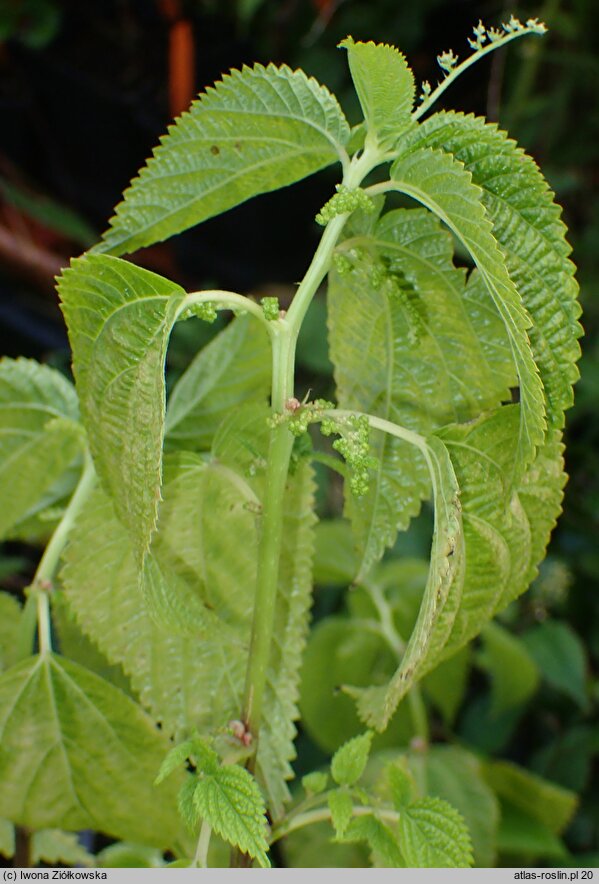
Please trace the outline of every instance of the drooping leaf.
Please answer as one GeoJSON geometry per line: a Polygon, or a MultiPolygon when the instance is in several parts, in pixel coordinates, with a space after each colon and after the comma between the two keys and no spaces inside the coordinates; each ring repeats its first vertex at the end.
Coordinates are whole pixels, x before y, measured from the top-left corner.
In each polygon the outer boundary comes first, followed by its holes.
{"type": "Polygon", "coordinates": [[[578,339],[582,332],[578,319],[581,310],[577,300],[578,287],[574,278],[574,266],[568,257],[571,250],[566,238],[566,228],[560,218],[561,210],[553,201],[553,195],[534,161],[494,124],[486,123],[482,118],[450,112],[442,112],[432,116],[409,136],[419,145],[447,150],[464,165],[474,183],[482,188],[482,201],[493,226],[493,233],[503,252],[508,270],[533,321],[528,333],[545,391],[548,421],[556,427],[563,426],[563,413],[573,402],[572,386],[578,378],[576,363],[580,354],[578,339]]]}
{"type": "Polygon", "coordinates": [[[97,249],[119,255],[167,238],[243,202],[251,197],[289,185],[339,160],[349,137],[349,127],[335,98],[322,86],[299,70],[293,72],[286,66],[271,66],[256,65],[233,71],[205,93],[172,125],[151,159],[125,193],[102,243],[97,249]]]}
{"type": "Polygon", "coordinates": [[[270,349],[264,328],[249,316],[242,314],[201,350],[175,386],[169,399],[166,415],[166,431],[165,446],[192,450],[208,450],[218,426],[226,414],[248,401],[255,400],[265,403],[270,389],[271,363],[270,349]]]}
{"type": "Polygon", "coordinates": [[[539,668],[543,680],[556,689],[570,697],[584,709],[588,703],[585,684],[586,672],[586,656],[584,647],[579,636],[567,623],[555,620],[547,620],[522,635],[522,640],[529,653],[539,668]]]}
{"type": "Polygon", "coordinates": [[[238,765],[222,765],[202,773],[195,785],[193,800],[200,816],[219,835],[226,841],[256,859],[263,868],[271,866],[267,856],[268,844],[266,837],[266,809],[263,798],[257,784],[248,771],[238,765]]]}
{"type": "MultiPolygon", "coordinates": [[[[352,267],[346,274],[332,273],[329,292],[329,333],[340,407],[368,412],[424,434],[452,421],[470,420],[509,397],[509,387],[516,382],[509,345],[503,325],[485,288],[465,287],[465,272],[453,266],[451,237],[430,212],[421,209],[389,211],[368,234],[355,237],[338,247],[352,267]],[[418,303],[417,335],[411,325],[410,301],[418,303]],[[404,300],[397,295],[398,287],[406,289],[404,300]]],[[[361,558],[361,574],[365,573],[395,538],[397,529],[405,529],[430,490],[424,458],[406,442],[372,433],[373,453],[380,462],[373,474],[369,494],[355,501],[349,495],[348,508],[361,558]]]]}
{"type": "Polygon", "coordinates": [[[169,785],[156,790],[151,785],[166,747],[166,740],[155,728],[148,716],[125,694],[73,662],[53,654],[26,659],[0,676],[0,768],[1,772],[0,813],[20,825],[35,829],[58,828],[69,830],[92,828],[114,836],[135,840],[165,848],[175,846],[180,838],[174,790],[169,785]]]}
{"type": "Polygon", "coordinates": [[[513,707],[524,704],[535,691],[539,683],[539,670],[534,660],[528,652],[524,643],[494,621],[483,627],[482,634],[483,649],[479,657],[479,664],[490,674],[492,695],[491,715],[495,715],[513,707]]]}
{"type": "Polygon", "coordinates": [[[164,365],[169,334],[184,306],[185,292],[178,286],[155,274],[124,261],[106,256],[89,255],[74,261],[59,280],[59,290],[73,353],[73,365],[84,422],[89,431],[90,445],[98,474],[104,487],[114,500],[117,514],[131,534],[140,560],[146,550],[155,527],[161,482],[161,463],[165,408],[164,365]]]}
{"type": "Polygon", "coordinates": [[[493,235],[492,226],[481,200],[482,190],[472,183],[471,176],[460,163],[448,154],[426,148],[415,150],[399,157],[391,168],[391,181],[395,188],[419,201],[446,223],[469,251],[505,325],[518,375],[521,408],[518,442],[509,475],[512,483],[521,477],[527,464],[532,461],[536,448],[543,442],[545,428],[543,388],[527,334],[531,321],[522,303],[521,298],[508,273],[503,256],[493,235]]]}
{"type": "Polygon", "coordinates": [[[71,383],[56,370],[27,359],[3,359],[0,363],[0,483],[5,504],[0,510],[0,537],[6,536],[66,471],[75,458],[81,446],[77,396],[71,383]]]}
{"type": "Polygon", "coordinates": [[[471,838],[464,820],[459,812],[443,799],[427,797],[419,800],[406,808],[400,816],[399,825],[401,851],[408,867],[417,868],[466,868],[471,866],[473,861],[471,838]]]}
{"type": "Polygon", "coordinates": [[[343,786],[352,786],[361,778],[366,766],[371,748],[373,733],[367,732],[352,738],[336,751],[331,762],[331,775],[337,784],[343,786]]]}
{"type": "Polygon", "coordinates": [[[403,55],[393,46],[373,43],[356,42],[349,36],[338,45],[347,50],[350,69],[352,77],[364,115],[368,136],[373,137],[382,148],[392,147],[402,133],[411,123],[411,114],[415,96],[415,86],[414,77],[403,55]]]}
{"type": "Polygon", "coordinates": [[[435,522],[428,579],[416,623],[396,672],[386,685],[363,688],[345,687],[346,691],[357,700],[359,714],[365,723],[380,730],[384,729],[398,705],[411,686],[439,656],[446,644],[459,606],[462,592],[464,563],[463,535],[458,483],[446,448],[439,438],[430,436],[425,449],[433,487],[435,522]]]}

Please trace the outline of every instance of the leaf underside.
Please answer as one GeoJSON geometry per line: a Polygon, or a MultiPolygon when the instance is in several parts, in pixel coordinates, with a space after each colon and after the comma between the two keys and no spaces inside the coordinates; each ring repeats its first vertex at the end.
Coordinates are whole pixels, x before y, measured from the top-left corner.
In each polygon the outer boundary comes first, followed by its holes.
{"type": "Polygon", "coordinates": [[[4,537],[23,520],[27,520],[33,509],[65,474],[81,449],[78,402],[73,385],[56,370],[27,359],[4,359],[0,364],[0,483],[5,504],[0,510],[0,537],[4,537]]]}
{"type": "Polygon", "coordinates": [[[120,255],[165,239],[243,202],[251,197],[289,185],[337,161],[343,156],[350,130],[336,100],[327,89],[300,71],[271,65],[265,68],[261,64],[233,71],[205,93],[173,124],[150,160],[126,192],[97,251],[120,255]]]}
{"type": "Polygon", "coordinates": [[[33,829],[56,827],[72,830],[91,828],[116,837],[167,848],[175,846],[180,838],[174,785],[166,785],[155,791],[152,784],[167,746],[166,738],[156,730],[152,721],[133,701],[119,690],[77,664],[54,655],[29,658],[0,675],[0,772],[0,813],[20,825],[33,829]]]}
{"type": "MultiPolygon", "coordinates": [[[[234,424],[249,412],[260,427],[266,427],[264,410],[249,407],[234,414],[217,435],[214,446],[219,459],[204,460],[188,452],[166,457],[164,499],[160,507],[159,528],[149,554],[150,577],[139,581],[133,545],[119,523],[110,500],[98,488],[74,529],[61,575],[65,593],[81,628],[98,646],[110,662],[121,664],[140,700],[168,735],[184,736],[197,728],[202,733],[220,732],[231,719],[240,717],[254,596],[258,515],[248,503],[261,496],[263,480],[259,475],[250,481],[239,466],[238,433],[234,424]]],[[[285,526],[276,616],[276,638],[269,667],[266,698],[269,714],[262,733],[258,757],[258,776],[264,787],[273,817],[281,814],[288,792],[285,780],[290,777],[294,746],[299,662],[307,630],[310,599],[314,484],[310,467],[305,463],[299,465],[290,481],[285,504],[285,526]]]]}

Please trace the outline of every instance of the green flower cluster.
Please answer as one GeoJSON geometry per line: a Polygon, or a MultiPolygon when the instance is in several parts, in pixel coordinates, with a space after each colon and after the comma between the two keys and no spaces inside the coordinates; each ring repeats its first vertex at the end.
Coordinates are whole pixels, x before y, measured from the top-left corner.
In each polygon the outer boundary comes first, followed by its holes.
{"type": "Polygon", "coordinates": [[[370,426],[366,415],[352,415],[345,417],[328,417],[321,422],[321,431],[326,437],[336,432],[340,436],[333,444],[333,448],[341,454],[350,469],[350,487],[355,496],[363,496],[368,492],[369,484],[369,472],[376,464],[376,459],[370,455],[370,426]]]}
{"type": "Polygon", "coordinates": [[[265,318],[269,321],[273,321],[279,319],[280,307],[279,302],[277,297],[263,297],[260,302],[264,313],[265,318]]]}
{"type": "Polygon", "coordinates": [[[365,213],[372,213],[375,209],[375,205],[371,197],[362,188],[349,188],[344,185],[337,185],[337,193],[327,202],[316,216],[315,221],[322,226],[326,226],[334,217],[344,214],[349,214],[358,209],[362,209],[365,213]]]}

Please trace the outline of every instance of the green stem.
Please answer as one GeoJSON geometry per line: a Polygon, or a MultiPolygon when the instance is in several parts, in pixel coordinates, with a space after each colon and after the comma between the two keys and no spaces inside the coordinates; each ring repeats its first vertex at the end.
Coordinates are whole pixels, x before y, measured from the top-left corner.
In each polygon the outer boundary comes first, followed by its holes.
{"type": "MultiPolygon", "coordinates": [[[[268,458],[267,478],[258,555],[257,584],[244,697],[243,719],[251,734],[256,748],[262,714],[263,702],[274,625],[282,534],[283,502],[293,438],[283,423],[271,431],[268,458]]],[[[255,754],[250,767],[254,768],[255,754]]]]}
{"type": "Polygon", "coordinates": [[[427,745],[430,740],[430,732],[427,712],[419,685],[413,685],[409,691],[407,696],[411,719],[415,735],[427,745]]]}
{"type": "Polygon", "coordinates": [[[523,27],[522,29],[509,33],[479,49],[453,69],[412,114],[412,119],[417,120],[424,115],[450,85],[467,69],[489,53],[522,36],[529,35],[542,35],[543,31],[527,27],[523,27]]]}
{"type": "Polygon", "coordinates": [[[32,584],[37,598],[37,612],[40,654],[46,654],[52,652],[48,593],[52,588],[52,583],[64,548],[73,525],[93,487],[95,479],[95,473],[92,460],[87,450],[84,455],[84,466],[79,483],[69,503],[61,520],[53,534],[40,561],[32,584]]]}
{"type": "MultiPolygon", "coordinates": [[[[273,828],[270,839],[271,844],[299,829],[323,821],[331,820],[331,810],[326,806],[299,814],[290,816],[281,823],[273,828]]],[[[389,822],[396,824],[400,817],[399,813],[390,809],[375,808],[364,806],[353,806],[353,816],[364,816],[373,814],[389,822]]]]}
{"type": "MultiPolygon", "coordinates": [[[[340,214],[332,219],[327,225],[309,268],[297,291],[286,317],[295,345],[302,323],[313,297],[328,271],[336,243],[350,214],[340,214]]],[[[351,189],[358,187],[369,172],[383,161],[385,154],[375,145],[368,145],[360,156],[355,156],[345,171],[342,184],[351,189]]]]}
{"type": "Polygon", "coordinates": [[[196,851],[192,866],[196,868],[208,868],[208,852],[211,838],[212,830],[211,826],[204,821],[201,827],[196,851]]]}
{"type": "MultiPolygon", "coordinates": [[[[254,739],[254,755],[249,764],[250,769],[254,769],[274,624],[282,534],[283,504],[293,440],[292,436],[284,424],[271,429],[261,531],[258,554],[257,585],[243,704],[243,719],[254,739]]],[[[326,228],[310,265],[301,283],[285,318],[268,324],[271,335],[273,368],[272,379],[272,413],[283,413],[287,402],[293,395],[294,387],[295,348],[301,325],[313,297],[328,271],[335,246],[348,215],[344,214],[333,218],[326,228]]],[[[365,150],[361,157],[353,159],[344,176],[344,185],[352,187],[358,186],[364,177],[380,160],[380,154],[375,150],[365,150]]],[[[223,300],[222,294],[237,304],[240,296],[214,292],[214,300],[223,300]]],[[[210,300],[209,293],[204,292],[194,296],[204,301],[210,300]]]]}
{"type": "Polygon", "coordinates": [[[196,304],[212,304],[216,307],[247,312],[255,317],[272,333],[277,325],[277,321],[270,321],[266,319],[263,309],[254,301],[247,297],[237,293],[221,290],[206,290],[204,291],[188,293],[182,303],[181,312],[196,304]]]}

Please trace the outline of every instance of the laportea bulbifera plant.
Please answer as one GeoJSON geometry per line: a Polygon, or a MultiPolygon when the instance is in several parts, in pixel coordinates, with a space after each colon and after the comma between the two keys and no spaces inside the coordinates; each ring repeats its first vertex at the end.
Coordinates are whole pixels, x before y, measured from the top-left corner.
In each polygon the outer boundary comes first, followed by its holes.
{"type": "Polygon", "coordinates": [[[351,130],[334,96],[300,70],[258,65],[228,74],[178,119],[126,193],[102,242],[64,271],[58,285],[72,347],[76,389],[54,369],[26,360],[5,360],[0,367],[0,450],[4,497],[0,525],[4,536],[33,537],[55,525],[23,610],[3,594],[5,636],[0,683],[0,809],[7,843],[15,823],[54,845],[68,843],[62,830],[95,829],[121,840],[171,853],[179,864],[205,866],[220,843],[230,844],[233,864],[269,864],[270,845],[311,824],[331,820],[337,843],[364,843],[374,865],[465,866],[474,860],[467,818],[420,780],[400,754],[375,774],[368,758],[376,732],[384,730],[405,698],[422,721],[418,682],[477,635],[490,618],[525,590],[536,573],[560,508],[564,483],[561,436],[579,356],[577,289],[559,210],[534,162],[492,123],[457,112],[427,113],[454,78],[483,55],[522,35],[544,33],[542,23],[512,19],[499,30],[476,26],[465,62],[448,51],[437,59],[446,76],[434,90],[425,82],[417,102],[412,70],[393,46],[343,41],[365,121],[351,130]],[[344,475],[345,509],[357,552],[353,583],[362,587],[369,612],[363,623],[383,636],[395,661],[393,672],[369,685],[342,685],[355,702],[364,729],[335,752],[330,768],[305,776],[289,810],[300,667],[311,606],[316,456],[344,475]],[[118,257],[176,234],[261,193],[280,188],[338,162],[342,181],[316,218],[325,230],[287,312],[275,301],[218,290],[192,292],[118,257]],[[368,576],[428,499],[433,502],[434,528],[428,576],[412,633],[401,635],[385,590],[368,576]],[[337,402],[312,401],[294,386],[296,342],[311,301],[327,275],[330,354],[335,374],[337,402]],[[210,323],[222,309],[235,317],[198,355],[165,400],[164,363],[173,324],[195,315],[210,323]],[[396,192],[416,205],[386,211],[385,197],[396,192]],[[470,257],[472,270],[453,264],[454,239],[470,257]],[[340,456],[315,453],[320,429],[340,456]],[[363,182],[379,166],[385,170],[370,187],[363,182]],[[76,625],[93,645],[73,641],[76,625]]]}

